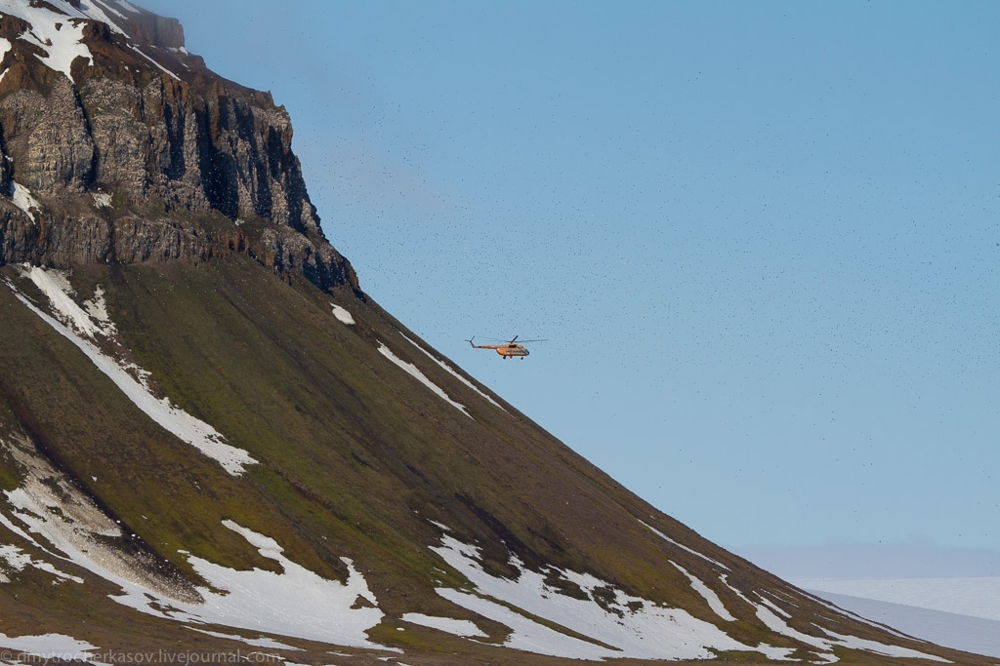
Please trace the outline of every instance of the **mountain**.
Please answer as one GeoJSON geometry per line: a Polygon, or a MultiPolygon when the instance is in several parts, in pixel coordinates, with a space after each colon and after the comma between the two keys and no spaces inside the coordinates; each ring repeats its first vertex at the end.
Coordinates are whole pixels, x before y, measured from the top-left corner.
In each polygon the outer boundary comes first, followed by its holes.
{"type": "Polygon", "coordinates": [[[626,664],[673,660],[987,664],[983,658],[931,645],[834,607],[723,550],[630,493],[431,348],[364,293],[352,267],[325,239],[293,151],[290,118],[269,96],[218,77],[184,47],[181,26],[120,0],[0,0],[0,562],[0,663],[27,663],[46,658],[104,663],[280,662],[302,664],[557,664],[610,659],[626,664]]]}

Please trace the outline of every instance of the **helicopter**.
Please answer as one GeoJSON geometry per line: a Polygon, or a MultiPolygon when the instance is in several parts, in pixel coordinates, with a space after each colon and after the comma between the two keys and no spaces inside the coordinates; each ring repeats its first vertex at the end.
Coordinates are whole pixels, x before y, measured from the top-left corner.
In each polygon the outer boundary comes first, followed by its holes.
{"type": "Polygon", "coordinates": [[[522,340],[520,344],[517,341],[520,336],[515,336],[512,339],[501,344],[475,345],[474,338],[467,340],[473,348],[480,349],[493,349],[505,360],[510,357],[519,357],[523,360],[524,357],[528,356],[530,352],[521,343],[542,342],[546,340],[522,340]]]}

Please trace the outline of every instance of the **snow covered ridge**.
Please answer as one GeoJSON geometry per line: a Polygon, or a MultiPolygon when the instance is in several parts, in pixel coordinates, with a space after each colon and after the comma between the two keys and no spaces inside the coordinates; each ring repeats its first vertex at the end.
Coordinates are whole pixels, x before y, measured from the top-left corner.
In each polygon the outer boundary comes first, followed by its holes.
{"type": "MultiPolygon", "coordinates": [[[[140,11],[125,0],[83,0],[75,6],[66,0],[51,0],[36,4],[27,0],[0,0],[0,13],[18,17],[31,25],[19,38],[42,50],[46,55],[38,57],[40,61],[53,70],[61,72],[72,80],[71,65],[76,58],[82,57],[93,64],[92,51],[82,42],[84,21],[96,21],[106,24],[113,32],[127,36],[127,32],[122,27],[127,21],[129,13],[136,14],[140,11]]],[[[177,76],[129,41],[129,48],[163,72],[179,80],[177,76]]],[[[8,41],[6,47],[11,47],[8,41]]]]}
{"type": "Polygon", "coordinates": [[[95,292],[95,298],[81,306],[76,303],[66,272],[24,265],[20,270],[21,276],[31,280],[48,298],[54,317],[45,313],[12,285],[8,285],[18,299],[50,326],[82,351],[100,371],[104,374],[146,415],[166,430],[218,462],[230,475],[239,476],[243,474],[247,465],[256,464],[256,460],[246,451],[227,444],[224,437],[211,426],[175,406],[166,398],[156,398],[146,380],[150,373],[132,364],[106,354],[96,343],[99,338],[109,340],[117,333],[107,313],[100,287],[95,292]]]}
{"type": "MultiPolygon", "coordinates": [[[[586,660],[625,658],[669,660],[714,659],[719,651],[759,652],[769,660],[792,661],[796,649],[765,644],[748,646],[728,636],[722,626],[736,620],[711,587],[676,563],[668,561],[689,579],[693,589],[699,593],[718,618],[721,626],[696,618],[683,609],[666,607],[645,599],[634,597],[589,574],[549,567],[545,574],[530,570],[512,553],[509,562],[520,574],[513,580],[487,574],[480,561],[479,549],[444,533],[440,545],[431,549],[469,580],[474,589],[469,591],[438,587],[438,594],[458,605],[509,627],[512,631],[504,646],[545,655],[586,660]],[[544,582],[552,574],[577,586],[589,599],[571,598],[544,582]],[[542,618],[550,624],[542,625],[530,617],[542,618]],[[565,634],[553,626],[566,628],[565,634]]],[[[840,634],[817,626],[818,636],[805,634],[790,627],[781,616],[790,617],[789,613],[763,597],[758,604],[737,591],[738,597],[754,608],[757,618],[775,633],[791,638],[813,652],[815,662],[830,663],[839,661],[832,648],[843,647],[894,657],[926,659],[943,662],[948,660],[911,649],[840,634]]],[[[459,635],[471,629],[465,625],[452,625],[442,618],[414,618],[417,622],[459,635]]],[[[724,573],[718,582],[727,586],[724,573]]]]}

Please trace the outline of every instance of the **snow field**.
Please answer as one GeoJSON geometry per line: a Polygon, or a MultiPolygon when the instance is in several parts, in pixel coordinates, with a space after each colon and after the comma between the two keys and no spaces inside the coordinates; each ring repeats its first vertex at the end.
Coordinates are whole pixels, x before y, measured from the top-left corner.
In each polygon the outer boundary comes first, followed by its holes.
{"type": "MultiPolygon", "coordinates": [[[[642,659],[712,659],[716,650],[758,651],[769,659],[787,660],[795,650],[767,645],[747,646],[731,638],[721,628],[698,619],[682,609],[662,607],[648,600],[629,596],[590,574],[551,568],[549,572],[577,585],[591,599],[585,600],[567,596],[545,583],[546,575],[527,569],[513,554],[509,563],[520,571],[515,581],[490,575],[481,566],[478,548],[445,534],[432,550],[470,581],[473,590],[438,588],[438,594],[459,606],[506,625],[513,631],[505,643],[507,647],[548,655],[575,659],[600,660],[627,657],[642,659]],[[540,618],[569,630],[565,634],[534,619],[540,618]],[[598,589],[605,604],[594,601],[598,589]]],[[[758,619],[772,631],[815,649],[815,661],[826,664],[838,661],[832,649],[838,646],[889,656],[947,662],[942,658],[907,648],[835,633],[819,627],[820,635],[810,635],[792,628],[785,620],[791,614],[771,600],[758,595],[761,602],[751,602],[743,593],[738,596],[752,606],[758,619]]],[[[724,623],[736,619],[711,587],[682,567],[671,561],[724,623]]],[[[723,567],[708,558],[684,546],[687,551],[723,567]]],[[[728,586],[723,573],[719,582],[728,586]]]]}
{"type": "Polygon", "coordinates": [[[261,555],[280,563],[281,573],[256,569],[245,571],[232,569],[192,556],[187,557],[197,573],[207,581],[212,589],[199,588],[204,600],[201,604],[149,598],[148,591],[133,588],[114,600],[144,612],[184,622],[218,625],[351,647],[386,649],[369,641],[365,632],[379,624],[384,614],[378,607],[376,598],[350,559],[342,558],[349,571],[347,583],[326,579],[284,557],[282,548],[272,539],[227,520],[222,525],[239,534],[258,550],[261,555]],[[359,596],[369,602],[370,607],[355,607],[359,596]]]}
{"type": "Polygon", "coordinates": [[[441,546],[432,548],[451,566],[463,574],[475,586],[472,592],[443,588],[437,590],[441,596],[467,609],[507,625],[513,630],[505,646],[537,653],[577,659],[598,660],[626,657],[656,659],[710,659],[715,656],[709,649],[771,652],[772,646],[751,647],[734,640],[716,626],[693,617],[686,610],[660,607],[649,601],[627,595],[592,575],[552,568],[550,572],[578,585],[591,598],[599,587],[612,612],[594,601],[572,598],[547,585],[542,574],[528,570],[513,555],[510,562],[521,572],[516,581],[486,574],[479,562],[478,549],[444,534],[441,546]],[[590,637],[590,641],[577,638],[536,622],[534,616],[566,628],[576,635],[590,637]]]}
{"type": "Polygon", "coordinates": [[[436,616],[430,616],[418,613],[405,613],[400,619],[411,623],[435,629],[461,637],[470,638],[484,638],[488,637],[473,621],[436,616]]]}
{"type": "Polygon", "coordinates": [[[52,69],[63,73],[72,80],[70,68],[72,61],[81,56],[92,62],[92,55],[87,47],[81,43],[83,27],[83,22],[75,19],[91,18],[68,5],[71,14],[67,15],[54,12],[43,5],[35,7],[26,2],[15,0],[0,0],[0,12],[16,16],[27,21],[32,26],[20,37],[47,52],[46,57],[38,57],[42,62],[52,69]]]}

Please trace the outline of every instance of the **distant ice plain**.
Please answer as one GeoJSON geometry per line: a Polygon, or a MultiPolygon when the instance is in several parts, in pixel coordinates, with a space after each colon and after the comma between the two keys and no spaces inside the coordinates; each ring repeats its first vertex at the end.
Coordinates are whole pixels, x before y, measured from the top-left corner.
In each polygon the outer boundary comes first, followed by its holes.
{"type": "Polygon", "coordinates": [[[836,543],[812,546],[734,549],[744,557],[796,585],[842,608],[911,636],[944,646],[1000,658],[1000,552],[983,549],[957,549],[941,547],[926,541],[894,544],[860,544],[836,543]]]}
{"type": "MultiPolygon", "coordinates": [[[[842,608],[879,623],[888,625],[908,635],[948,647],[1000,658],[1000,621],[962,614],[946,612],[913,606],[816,590],[810,591],[842,608]]],[[[979,594],[973,589],[962,585],[955,588],[955,593],[965,593],[969,595],[969,601],[975,603],[979,594]]],[[[909,582],[917,589],[923,581],[916,579],[909,582]]]]}

